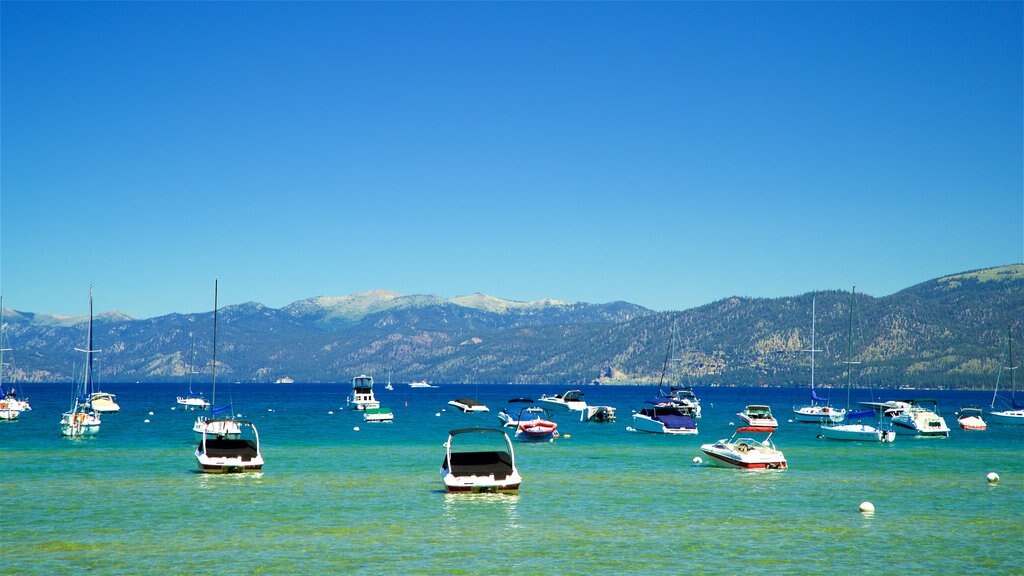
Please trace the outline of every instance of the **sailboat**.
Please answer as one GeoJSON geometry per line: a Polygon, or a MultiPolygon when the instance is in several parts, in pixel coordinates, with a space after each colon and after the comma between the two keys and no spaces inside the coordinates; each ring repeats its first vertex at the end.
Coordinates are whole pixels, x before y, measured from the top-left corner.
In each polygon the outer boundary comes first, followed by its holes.
{"type": "Polygon", "coordinates": [[[197,373],[194,367],[195,350],[193,334],[189,333],[192,338],[190,349],[190,355],[188,367],[189,371],[189,390],[187,396],[178,396],[176,400],[177,404],[182,406],[187,410],[206,410],[210,408],[210,402],[205,399],[201,393],[195,393],[192,388],[193,380],[193,376],[197,373]]]}
{"type": "Polygon", "coordinates": [[[241,434],[241,429],[235,421],[230,418],[232,409],[231,403],[220,407],[215,407],[216,397],[216,356],[217,334],[217,282],[215,281],[214,319],[213,342],[213,359],[211,372],[212,376],[212,399],[210,405],[213,406],[210,417],[198,416],[192,430],[201,438],[210,437],[238,438],[241,434]],[[212,418],[222,414],[227,414],[227,419],[220,419],[212,418]]]}
{"type": "MultiPolygon", "coordinates": [[[[234,420],[229,414],[225,419],[207,419],[201,416],[197,421],[197,428],[202,421],[201,438],[195,453],[199,469],[202,473],[237,473],[261,470],[264,462],[260,448],[259,432],[251,421],[234,420]],[[250,431],[253,438],[241,438],[242,429],[250,431]]],[[[213,359],[212,398],[215,405],[216,394],[217,302],[217,282],[215,281],[213,359]]],[[[215,408],[211,414],[216,414],[220,409],[215,408]]],[[[229,405],[222,410],[231,411],[229,405]]]]}
{"type": "MultiPolygon", "coordinates": [[[[1009,409],[999,410],[995,410],[998,393],[998,384],[1003,368],[1001,367],[997,379],[989,414],[989,420],[995,423],[1007,425],[1024,425],[1024,405],[1017,403],[1015,396],[1015,383],[1014,372],[1017,367],[1013,365],[1012,348],[1012,328],[1008,328],[1007,358],[1008,360],[1006,368],[1010,373],[1011,381],[1011,398],[1009,402],[1009,409]]],[[[1006,400],[1002,399],[1005,404],[1006,400]]]]}
{"type": "Polygon", "coordinates": [[[860,363],[853,361],[853,317],[855,298],[855,286],[851,292],[850,314],[848,340],[847,400],[845,414],[846,424],[825,424],[821,426],[821,434],[824,438],[834,440],[868,441],[875,442],[893,442],[896,435],[892,428],[886,429],[864,422],[865,419],[870,419],[880,424],[881,418],[874,410],[858,411],[849,411],[853,366],[860,363]]]}
{"type": "Polygon", "coordinates": [[[837,423],[843,420],[846,413],[845,409],[836,410],[828,404],[827,400],[818,396],[814,390],[815,364],[815,353],[820,351],[815,348],[815,331],[816,299],[812,297],[812,341],[810,350],[804,350],[811,354],[811,374],[810,389],[812,401],[809,405],[793,406],[794,417],[798,422],[819,423],[837,423]]]}
{"type": "Polygon", "coordinates": [[[91,407],[90,398],[93,391],[92,371],[93,367],[93,354],[99,351],[93,349],[93,297],[92,290],[90,286],[89,299],[89,318],[86,349],[75,349],[86,354],[86,359],[83,378],[80,384],[75,386],[73,393],[73,401],[71,409],[63,414],[60,423],[62,435],[66,437],[78,437],[95,434],[99,431],[101,420],[98,414],[91,407]]]}
{"type": "Polygon", "coordinates": [[[659,383],[660,402],[672,404],[679,407],[685,414],[692,418],[701,419],[701,407],[700,400],[693,391],[691,385],[679,383],[671,384],[670,382],[668,392],[663,389],[669,369],[670,363],[682,362],[682,359],[674,358],[674,344],[677,324],[673,323],[669,347],[665,359],[659,383]]]}
{"type": "Polygon", "coordinates": [[[6,331],[3,322],[3,315],[2,296],[0,296],[0,420],[15,420],[27,408],[27,402],[18,399],[16,391],[12,384],[10,392],[5,392],[3,381],[3,353],[11,351],[11,348],[5,348],[4,345],[6,341],[6,331]]]}

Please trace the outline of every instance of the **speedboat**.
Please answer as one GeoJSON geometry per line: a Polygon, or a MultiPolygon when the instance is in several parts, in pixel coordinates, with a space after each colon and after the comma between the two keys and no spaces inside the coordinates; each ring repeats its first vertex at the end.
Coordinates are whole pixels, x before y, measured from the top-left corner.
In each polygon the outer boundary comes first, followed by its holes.
{"type": "Polygon", "coordinates": [[[391,409],[384,407],[378,407],[376,408],[366,408],[363,413],[364,422],[392,422],[394,417],[391,409]]]}
{"type": "Polygon", "coordinates": [[[207,410],[210,406],[210,402],[208,401],[200,395],[190,394],[186,396],[177,396],[176,403],[187,410],[207,410]]]}
{"type": "Polygon", "coordinates": [[[987,424],[984,419],[982,409],[973,406],[962,407],[958,416],[958,423],[961,429],[971,431],[981,431],[987,429],[987,424]]]}
{"type": "Polygon", "coordinates": [[[500,429],[484,428],[469,428],[450,431],[448,439],[444,445],[446,452],[440,471],[447,492],[500,492],[507,493],[518,492],[522,479],[516,467],[513,446],[507,434],[500,429]],[[500,436],[504,441],[504,450],[453,451],[456,437],[476,445],[474,441],[483,436],[500,436]]]}
{"type": "Polygon", "coordinates": [[[901,413],[892,417],[890,421],[897,433],[914,435],[920,437],[949,437],[949,429],[944,419],[938,414],[937,401],[933,399],[918,399],[914,400],[899,401],[906,405],[901,413]],[[934,410],[927,407],[925,405],[933,406],[934,410]]]}
{"type": "Polygon", "coordinates": [[[896,434],[891,428],[886,429],[862,422],[866,418],[877,419],[875,410],[845,412],[845,424],[821,425],[821,434],[824,439],[836,440],[878,442],[894,442],[896,434]]]}
{"type": "Polygon", "coordinates": [[[250,430],[253,438],[235,438],[203,436],[195,453],[200,471],[206,473],[236,473],[260,471],[264,463],[260,449],[259,434],[254,424],[248,421],[230,420],[212,420],[208,422],[212,427],[228,429],[233,427],[250,430]]]}
{"type": "Polygon", "coordinates": [[[556,423],[548,419],[547,411],[543,408],[536,406],[529,406],[521,409],[517,417],[516,428],[514,436],[517,440],[532,441],[545,441],[559,437],[556,423]]]}
{"type": "Polygon", "coordinates": [[[775,428],[778,426],[778,422],[772,415],[770,407],[766,405],[747,405],[743,411],[736,414],[750,426],[757,427],[764,427],[775,428]]]}
{"type": "Polygon", "coordinates": [[[380,407],[380,403],[375,399],[373,391],[373,378],[366,375],[360,375],[352,379],[352,392],[348,399],[348,404],[352,406],[357,411],[369,408],[376,408],[380,407]]]}
{"type": "Polygon", "coordinates": [[[692,409],[661,398],[657,398],[646,401],[645,405],[639,412],[633,411],[634,424],[633,429],[640,432],[680,435],[694,435],[699,432],[694,418],[692,409]]]}
{"type": "Polygon", "coordinates": [[[489,408],[485,405],[473,399],[461,397],[448,402],[448,405],[455,407],[464,412],[488,412],[489,408]]]}
{"type": "Polygon", "coordinates": [[[89,405],[91,406],[92,410],[98,413],[115,413],[120,411],[120,407],[115,401],[115,395],[110,393],[102,392],[94,392],[89,397],[89,405]]]}
{"type": "Polygon", "coordinates": [[[711,463],[718,466],[747,469],[782,469],[787,467],[787,463],[783,454],[771,441],[771,437],[774,427],[739,427],[729,440],[722,439],[712,444],[705,444],[701,446],[701,450],[712,459],[711,463]],[[762,442],[749,437],[737,437],[742,433],[767,433],[768,435],[762,442]]]}
{"type": "Polygon", "coordinates": [[[581,411],[586,410],[587,404],[583,399],[584,393],[578,390],[570,390],[563,393],[550,396],[543,395],[538,399],[537,403],[548,409],[564,411],[581,411]]]}
{"type": "Polygon", "coordinates": [[[409,383],[409,388],[432,388],[436,387],[429,384],[425,379],[420,381],[413,381],[409,383]]]}

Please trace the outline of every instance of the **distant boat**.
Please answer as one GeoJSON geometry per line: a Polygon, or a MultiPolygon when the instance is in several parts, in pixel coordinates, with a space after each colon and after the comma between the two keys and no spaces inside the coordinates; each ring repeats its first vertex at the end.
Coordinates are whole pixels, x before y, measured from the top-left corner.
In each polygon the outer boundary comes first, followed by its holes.
{"type": "Polygon", "coordinates": [[[836,423],[843,420],[846,410],[842,409],[838,410],[829,405],[828,400],[820,397],[816,393],[814,388],[815,380],[815,353],[820,351],[815,348],[815,317],[816,299],[812,297],[812,316],[811,349],[805,351],[811,354],[811,376],[810,383],[811,403],[800,406],[793,406],[794,419],[799,422],[814,423],[836,423]]]}
{"type": "Polygon", "coordinates": [[[410,388],[436,388],[436,386],[433,386],[425,380],[415,381],[409,383],[410,388]]]}
{"type": "Polygon", "coordinates": [[[89,403],[93,410],[98,413],[115,413],[120,411],[120,406],[116,403],[114,394],[103,392],[94,392],[89,397],[89,403]]]}
{"type": "Polygon", "coordinates": [[[188,394],[184,396],[177,396],[176,403],[182,406],[187,410],[206,410],[210,408],[210,402],[205,399],[201,393],[195,393],[193,390],[193,375],[197,373],[194,363],[195,355],[194,337],[191,338],[189,364],[188,362],[189,380],[188,394]]]}
{"type": "Polygon", "coordinates": [[[63,414],[60,422],[61,434],[66,437],[78,437],[97,434],[101,424],[101,418],[90,406],[89,399],[93,391],[92,371],[93,367],[93,354],[98,351],[93,349],[93,304],[92,289],[90,286],[89,299],[89,319],[87,331],[86,349],[75,349],[86,354],[86,358],[83,379],[74,389],[71,409],[63,414]]]}
{"type": "Polygon", "coordinates": [[[375,398],[373,391],[373,378],[366,375],[359,375],[352,379],[352,392],[348,398],[348,404],[358,411],[364,410],[368,408],[376,408],[380,407],[380,403],[375,398]]]}
{"type": "Polygon", "coordinates": [[[489,408],[485,405],[474,399],[464,397],[460,397],[448,402],[448,405],[455,407],[464,412],[488,412],[489,408]]]}
{"type": "Polygon", "coordinates": [[[737,414],[748,426],[755,427],[761,427],[776,428],[779,424],[772,414],[769,406],[765,405],[747,405],[743,411],[737,414]]]}
{"type": "Polygon", "coordinates": [[[570,390],[560,394],[556,394],[551,396],[543,395],[536,402],[543,407],[557,411],[583,411],[587,409],[587,404],[583,399],[584,393],[578,390],[570,390]]]}
{"type": "MultiPolygon", "coordinates": [[[[201,416],[197,422],[197,426],[202,422],[201,438],[194,454],[200,471],[204,473],[241,473],[261,470],[264,462],[260,447],[259,433],[254,423],[247,421],[236,420],[229,415],[222,419],[207,419],[201,416]],[[248,436],[243,438],[243,430],[249,432],[248,436]]],[[[215,404],[216,394],[217,308],[217,282],[215,280],[212,385],[212,400],[215,404]]]]}
{"type": "Polygon", "coordinates": [[[984,419],[982,409],[974,406],[966,406],[961,408],[958,415],[958,424],[964,431],[983,431],[987,429],[987,424],[984,419]]]}
{"type": "Polygon", "coordinates": [[[18,398],[16,389],[12,384],[9,392],[5,387],[3,380],[4,363],[3,362],[3,353],[11,351],[13,349],[5,347],[7,339],[6,334],[6,328],[3,322],[3,313],[2,296],[0,296],[0,420],[15,420],[24,411],[29,409],[27,402],[18,398]]]}
{"type": "MultiPolygon", "coordinates": [[[[1024,425],[1024,404],[1017,403],[1015,396],[1015,382],[1014,373],[1017,367],[1013,365],[1012,344],[1012,328],[1008,328],[1007,347],[1007,363],[1005,367],[1010,373],[1011,381],[1011,397],[1008,403],[1010,408],[999,410],[995,409],[998,396],[998,385],[1003,369],[1002,363],[997,378],[992,402],[990,406],[989,419],[994,423],[1006,425],[1024,425]]],[[[1001,399],[1003,403],[1007,403],[1006,399],[1001,399]]]]}
{"type": "Polygon", "coordinates": [[[363,412],[363,417],[365,422],[373,422],[378,423],[393,422],[394,417],[391,409],[384,407],[377,407],[375,408],[366,408],[363,412]]]}

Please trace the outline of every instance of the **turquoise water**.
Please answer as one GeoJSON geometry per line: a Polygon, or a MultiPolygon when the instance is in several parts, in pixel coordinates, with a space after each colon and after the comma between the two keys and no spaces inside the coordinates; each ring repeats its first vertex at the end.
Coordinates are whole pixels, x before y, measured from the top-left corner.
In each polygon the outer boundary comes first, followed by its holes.
{"type": "MultiPolygon", "coordinates": [[[[698,437],[669,437],[626,432],[631,414],[655,389],[634,387],[584,387],[589,403],[617,406],[620,420],[613,424],[579,423],[566,415],[556,418],[565,437],[550,443],[515,443],[517,462],[524,479],[520,495],[445,495],[438,473],[448,429],[497,425],[496,413],[508,398],[565,391],[563,386],[443,386],[436,389],[374,388],[379,399],[396,414],[393,424],[369,424],[343,406],[349,385],[240,385],[229,390],[236,408],[258,424],[267,463],[262,474],[213,476],[196,473],[191,425],[196,414],[171,409],[181,385],[104,385],[119,396],[122,412],[106,416],[96,438],[61,439],[57,423],[70,395],[70,385],[26,385],[34,409],[15,422],[0,424],[0,521],[5,574],[192,574],[212,571],[251,574],[398,573],[511,574],[538,570],[558,574],[693,572],[731,574],[750,569],[769,574],[844,572],[1023,573],[1021,546],[1024,533],[1024,429],[993,425],[985,432],[960,432],[953,413],[963,404],[989,404],[984,393],[926,392],[917,395],[937,397],[952,432],[949,439],[914,439],[901,435],[893,445],[830,442],[816,438],[816,426],[786,422],[791,404],[804,400],[806,390],[697,388],[705,407],[698,437]],[[770,403],[782,423],[774,439],[790,461],[788,471],[746,472],[694,465],[700,444],[729,436],[743,404],[770,403]],[[473,415],[445,410],[447,400],[462,396],[477,397],[493,412],[473,415]],[[857,512],[865,499],[877,506],[872,517],[857,512]],[[1002,476],[995,486],[985,482],[990,470],[1002,476]]],[[[915,396],[903,390],[884,399],[915,396]]],[[[865,391],[854,399],[871,400],[865,391]]]]}

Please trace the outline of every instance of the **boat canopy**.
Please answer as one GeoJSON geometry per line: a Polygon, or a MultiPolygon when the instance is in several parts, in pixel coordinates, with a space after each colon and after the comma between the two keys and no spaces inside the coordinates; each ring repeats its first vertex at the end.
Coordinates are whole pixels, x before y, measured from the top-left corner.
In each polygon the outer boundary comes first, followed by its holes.
{"type": "Polygon", "coordinates": [[[233,405],[230,404],[223,406],[211,409],[211,415],[215,415],[224,413],[228,413],[232,411],[232,406],[233,405]]]}
{"type": "Polygon", "coordinates": [[[811,392],[812,400],[818,402],[827,402],[827,399],[819,397],[814,390],[811,390],[811,392]]]}
{"type": "Polygon", "coordinates": [[[532,403],[536,402],[532,399],[526,398],[514,398],[509,400],[508,399],[508,403],[532,403]]]}
{"type": "Polygon", "coordinates": [[[867,410],[865,411],[848,412],[846,415],[846,420],[874,417],[876,414],[874,410],[867,410]]]}

